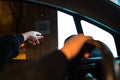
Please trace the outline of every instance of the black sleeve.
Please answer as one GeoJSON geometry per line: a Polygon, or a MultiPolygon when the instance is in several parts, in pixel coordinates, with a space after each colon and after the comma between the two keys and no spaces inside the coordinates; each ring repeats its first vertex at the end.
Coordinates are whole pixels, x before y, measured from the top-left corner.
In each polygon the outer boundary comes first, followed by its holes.
{"type": "Polygon", "coordinates": [[[19,49],[20,44],[24,41],[24,37],[20,34],[15,35],[11,34],[12,35],[8,35],[0,37],[0,59],[3,60],[7,60],[12,58],[18,55],[19,49]]]}
{"type": "Polygon", "coordinates": [[[63,53],[61,51],[57,50],[52,53],[46,56],[42,59],[41,58],[38,62],[38,65],[36,67],[38,68],[35,68],[39,70],[37,70],[38,72],[39,73],[35,75],[38,75],[38,80],[64,80],[64,79],[66,75],[67,70],[69,61],[67,59],[63,53]]]}
{"type": "Polygon", "coordinates": [[[6,63],[2,69],[1,71],[0,69],[0,80],[18,80],[16,79],[23,80],[67,80],[65,79],[67,72],[67,70],[69,62],[65,56],[61,51],[57,50],[53,52],[48,55],[47,55],[41,59],[36,61],[32,60],[26,60],[21,62],[21,60],[17,62],[15,62],[16,60],[15,61],[6,63]]]}

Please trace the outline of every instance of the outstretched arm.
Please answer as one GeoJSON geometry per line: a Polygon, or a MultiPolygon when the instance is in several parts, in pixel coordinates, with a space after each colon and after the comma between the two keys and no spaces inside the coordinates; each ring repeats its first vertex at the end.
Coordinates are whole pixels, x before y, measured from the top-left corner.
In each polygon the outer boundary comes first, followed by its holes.
{"type": "Polygon", "coordinates": [[[17,56],[19,52],[19,48],[21,44],[22,43],[27,40],[29,40],[27,41],[34,45],[36,45],[40,43],[39,40],[39,39],[43,39],[43,37],[41,33],[34,31],[30,31],[20,34],[11,34],[0,37],[0,59],[3,60],[7,60],[17,56]]]}

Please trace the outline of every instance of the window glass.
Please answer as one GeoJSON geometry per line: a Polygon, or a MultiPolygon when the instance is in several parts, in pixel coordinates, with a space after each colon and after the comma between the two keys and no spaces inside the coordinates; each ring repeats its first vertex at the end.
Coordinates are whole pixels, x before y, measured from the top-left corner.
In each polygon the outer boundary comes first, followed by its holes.
{"type": "Polygon", "coordinates": [[[120,5],[120,0],[109,0],[112,2],[118,5],[119,7],[120,5]]]}
{"type": "Polygon", "coordinates": [[[72,16],[62,12],[59,11],[57,12],[58,16],[58,48],[61,49],[59,48],[63,47],[65,39],[72,35],[76,35],[77,33],[77,31],[75,25],[74,20],[72,16]]]}
{"type": "Polygon", "coordinates": [[[84,34],[88,36],[92,36],[94,38],[92,39],[98,40],[104,43],[109,47],[112,52],[114,57],[117,57],[117,52],[114,39],[112,35],[106,31],[94,25],[83,20],[80,21],[82,26],[83,32],[84,34]]]}

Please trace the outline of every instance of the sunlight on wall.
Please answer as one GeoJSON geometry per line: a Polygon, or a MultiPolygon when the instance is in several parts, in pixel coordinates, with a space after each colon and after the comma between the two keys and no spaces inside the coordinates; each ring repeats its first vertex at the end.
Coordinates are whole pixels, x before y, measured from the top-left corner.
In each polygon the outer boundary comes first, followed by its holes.
{"type": "Polygon", "coordinates": [[[26,52],[25,43],[22,43],[20,46],[20,48],[18,56],[17,56],[14,58],[12,59],[21,60],[25,60],[26,58],[26,52]]]}
{"type": "Polygon", "coordinates": [[[91,36],[96,40],[100,40],[100,41],[105,43],[110,49],[112,52],[114,57],[115,57],[119,56],[117,54],[117,52],[114,39],[112,35],[109,33],[100,28],[95,26],[95,25],[89,23],[83,20],[79,21],[81,22],[82,28],[85,35],[91,36]]]}
{"type": "Polygon", "coordinates": [[[25,60],[26,58],[26,53],[18,53],[20,54],[16,57],[12,59],[22,60],[25,60]]]}
{"type": "Polygon", "coordinates": [[[77,32],[74,21],[72,16],[69,15],[59,11],[57,12],[58,16],[58,48],[59,50],[62,46],[63,47],[64,42],[66,38],[72,35],[76,35],[77,33],[77,32]]]}

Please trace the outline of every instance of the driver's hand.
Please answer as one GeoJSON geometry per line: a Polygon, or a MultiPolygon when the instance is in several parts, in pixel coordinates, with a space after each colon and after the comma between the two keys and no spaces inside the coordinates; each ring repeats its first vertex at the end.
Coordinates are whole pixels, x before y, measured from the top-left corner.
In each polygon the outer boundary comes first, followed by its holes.
{"type": "Polygon", "coordinates": [[[24,36],[24,41],[26,41],[26,40],[31,44],[36,45],[40,44],[40,43],[39,39],[43,39],[43,35],[40,33],[36,31],[29,31],[21,34],[24,36]]]}
{"type": "Polygon", "coordinates": [[[75,57],[79,52],[86,41],[92,39],[92,37],[83,35],[84,34],[77,34],[79,35],[75,36],[67,41],[66,43],[65,41],[64,47],[61,49],[60,49],[64,54],[67,58],[69,60],[75,57]]]}

